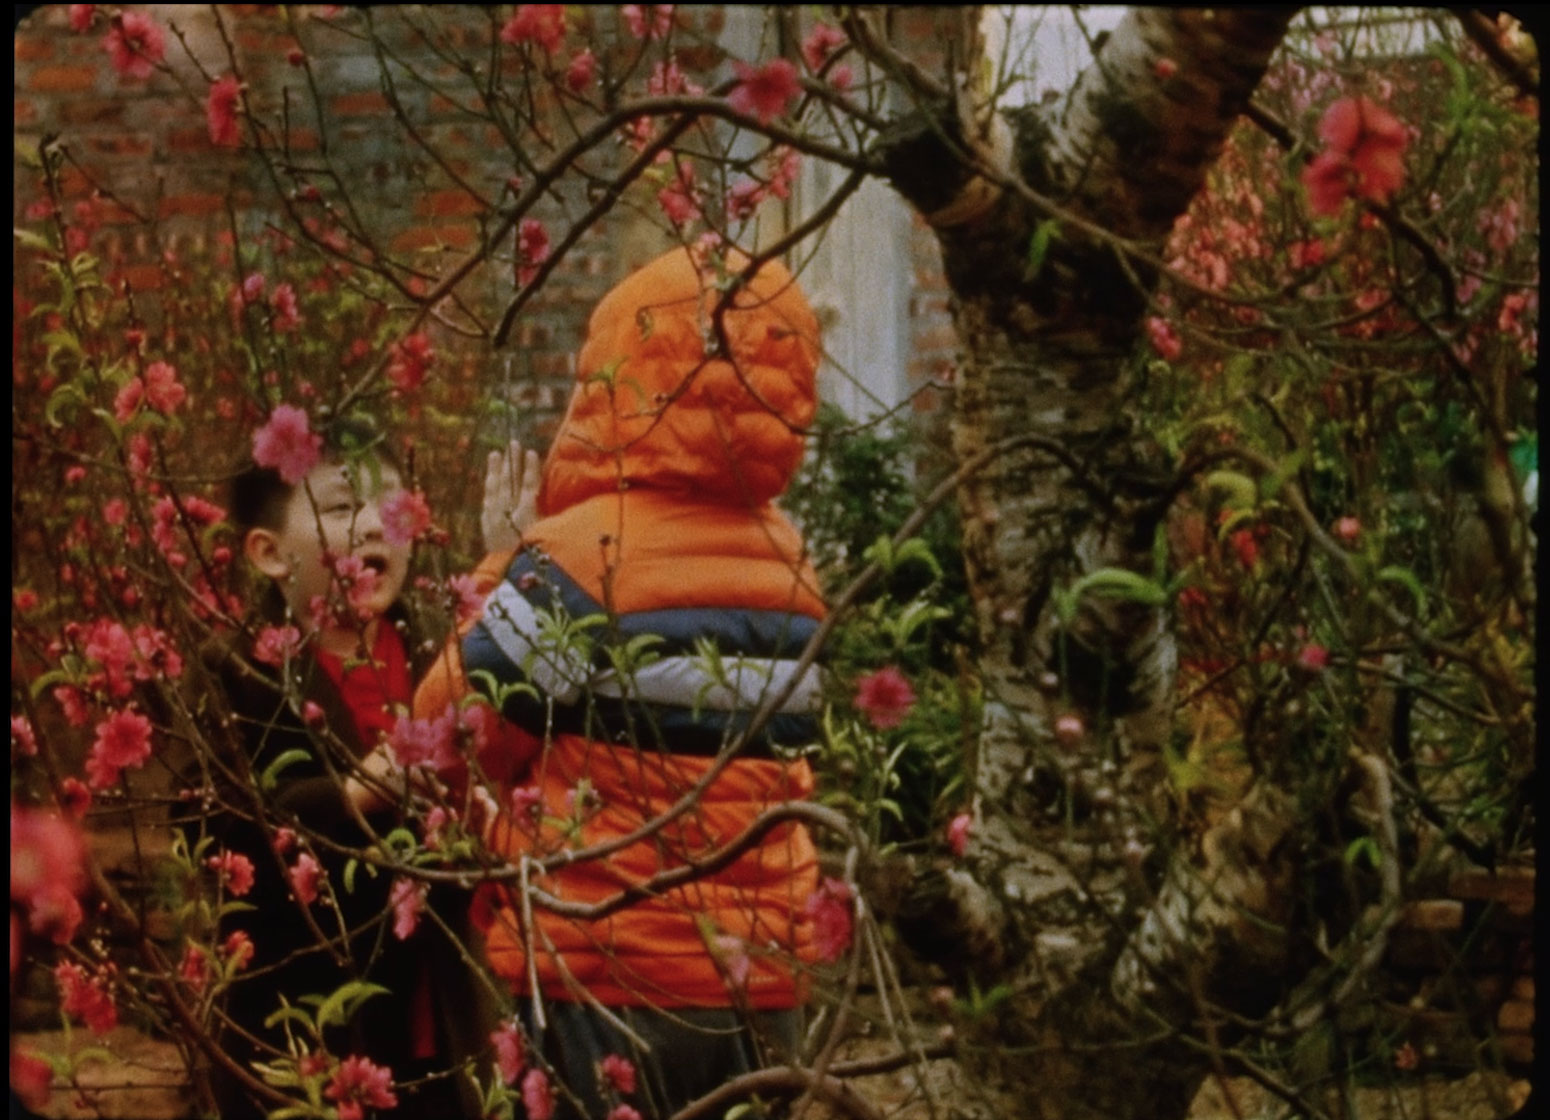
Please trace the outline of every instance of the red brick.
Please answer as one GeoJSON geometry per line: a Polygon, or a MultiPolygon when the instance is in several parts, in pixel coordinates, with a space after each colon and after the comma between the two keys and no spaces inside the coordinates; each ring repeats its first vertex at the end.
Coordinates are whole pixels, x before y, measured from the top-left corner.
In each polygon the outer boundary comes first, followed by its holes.
{"type": "Polygon", "coordinates": [[[149,137],[143,134],[123,133],[95,134],[87,138],[86,145],[89,150],[98,155],[113,157],[131,156],[144,157],[151,155],[153,147],[149,137]]]}
{"type": "Polygon", "coordinates": [[[444,246],[457,249],[467,248],[473,244],[475,237],[474,231],[466,226],[442,226],[438,227],[416,226],[399,234],[392,239],[391,246],[396,252],[410,252],[444,246]]]}
{"type": "Polygon", "coordinates": [[[65,98],[54,100],[54,111],[62,122],[71,125],[121,125],[126,115],[126,103],[121,100],[85,98],[65,98]]]}
{"type": "Polygon", "coordinates": [[[340,116],[363,115],[375,115],[389,112],[388,102],[380,91],[366,91],[358,93],[337,95],[330,101],[330,108],[333,113],[340,116]]]}
{"type": "Polygon", "coordinates": [[[1532,1002],[1512,1000],[1503,1004],[1498,1012],[1497,1027],[1504,1032],[1531,1031],[1535,1021],[1535,1008],[1532,1002]]]}
{"type": "Polygon", "coordinates": [[[422,217],[460,217],[476,215],[484,213],[486,208],[480,200],[461,190],[441,190],[429,192],[418,197],[415,204],[415,214],[422,217]]]}
{"type": "Polygon", "coordinates": [[[1400,916],[1399,921],[1409,928],[1425,930],[1449,931],[1462,929],[1464,920],[1464,904],[1457,899],[1428,899],[1407,904],[1400,916]]]}
{"type": "Polygon", "coordinates": [[[211,193],[191,193],[164,197],[159,201],[158,216],[164,218],[181,215],[200,216],[224,212],[226,208],[226,199],[224,195],[211,193]]]}
{"type": "Polygon", "coordinates": [[[161,288],[165,278],[158,266],[147,264],[130,264],[116,270],[108,278],[110,286],[117,292],[126,281],[134,292],[154,291],[161,288]]]}
{"type": "Polygon", "coordinates": [[[1498,902],[1516,913],[1532,912],[1534,899],[1535,873],[1533,867],[1503,867],[1492,873],[1482,871],[1461,873],[1450,879],[1448,892],[1452,897],[1463,899],[1481,899],[1498,902]]]}
{"type": "Polygon", "coordinates": [[[104,199],[97,203],[96,213],[99,223],[103,225],[116,226],[139,224],[142,219],[125,207],[114,202],[104,199]]]}
{"type": "Polygon", "coordinates": [[[316,130],[298,127],[293,125],[288,136],[291,151],[315,151],[319,149],[320,145],[319,135],[316,130]]]}
{"type": "Polygon", "coordinates": [[[207,152],[213,148],[207,127],[173,129],[166,134],[165,145],[169,153],[187,154],[207,152]]]}
{"type": "Polygon", "coordinates": [[[1532,1064],[1534,1059],[1534,1036],[1530,1033],[1506,1033],[1498,1036],[1498,1042],[1503,1056],[1509,1061],[1526,1065],[1532,1064]]]}
{"type": "Polygon", "coordinates": [[[31,62],[48,60],[53,57],[53,44],[47,40],[28,36],[18,35],[14,39],[14,58],[20,62],[31,62]]]}
{"type": "Polygon", "coordinates": [[[66,197],[71,197],[89,194],[93,189],[92,185],[80,170],[68,165],[61,168],[58,176],[61,193],[66,197]]]}
{"type": "Polygon", "coordinates": [[[57,65],[42,67],[35,70],[27,84],[28,89],[34,92],[57,93],[82,92],[92,89],[97,79],[97,70],[91,66],[57,65]]]}

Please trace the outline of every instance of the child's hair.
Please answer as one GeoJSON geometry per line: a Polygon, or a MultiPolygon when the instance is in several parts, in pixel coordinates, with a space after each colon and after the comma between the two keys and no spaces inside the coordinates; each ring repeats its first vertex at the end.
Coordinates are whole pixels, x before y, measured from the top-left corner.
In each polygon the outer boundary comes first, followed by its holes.
{"type": "MultiPolygon", "coordinates": [[[[254,528],[279,529],[294,486],[286,482],[274,468],[259,466],[249,458],[227,485],[227,516],[240,535],[254,528]]],[[[338,418],[323,428],[322,460],[327,462],[356,460],[368,455],[402,474],[402,464],[372,420],[356,415],[338,418]]]]}

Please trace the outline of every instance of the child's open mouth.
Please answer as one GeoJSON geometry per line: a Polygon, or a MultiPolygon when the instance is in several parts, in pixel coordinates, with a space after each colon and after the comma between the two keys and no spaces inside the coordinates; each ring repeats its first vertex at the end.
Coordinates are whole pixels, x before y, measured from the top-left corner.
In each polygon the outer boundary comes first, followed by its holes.
{"type": "Polygon", "coordinates": [[[362,563],[364,567],[371,570],[379,575],[385,574],[388,568],[388,562],[383,558],[379,556],[368,556],[362,558],[362,563]]]}

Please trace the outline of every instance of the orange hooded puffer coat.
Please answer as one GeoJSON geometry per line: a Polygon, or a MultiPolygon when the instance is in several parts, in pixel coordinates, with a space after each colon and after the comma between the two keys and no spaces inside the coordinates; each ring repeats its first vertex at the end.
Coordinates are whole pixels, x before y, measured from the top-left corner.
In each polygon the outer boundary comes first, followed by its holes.
{"type": "MultiPolygon", "coordinates": [[[[812,794],[811,770],[790,751],[816,739],[817,670],[798,670],[797,657],[825,613],[800,535],[772,505],[800,464],[803,430],[816,412],[817,322],[788,272],[775,262],[763,265],[719,317],[712,314],[724,292],[679,249],[632,274],[599,303],[578,358],[578,385],[545,464],[537,521],[517,554],[489,557],[476,573],[487,596],[482,614],[449,649],[417,692],[416,714],[436,716],[478,684],[508,720],[503,742],[515,806],[495,838],[510,860],[574,851],[625,836],[690,793],[769,691],[795,680],[789,699],[683,813],[658,830],[601,857],[533,872],[532,884],[567,902],[596,902],[736,839],[766,807],[812,794]],[[557,642],[556,630],[569,626],[581,639],[557,642]],[[628,647],[645,656],[619,660],[628,647]]],[[[815,957],[804,905],[817,886],[816,850],[803,826],[785,822],[725,869],[590,922],[533,907],[534,930],[526,937],[519,898],[507,896],[486,939],[490,964],[520,994],[530,983],[528,955],[545,998],[576,1001],[584,992],[606,1005],[792,1007],[802,998],[802,965],[815,957]]]]}

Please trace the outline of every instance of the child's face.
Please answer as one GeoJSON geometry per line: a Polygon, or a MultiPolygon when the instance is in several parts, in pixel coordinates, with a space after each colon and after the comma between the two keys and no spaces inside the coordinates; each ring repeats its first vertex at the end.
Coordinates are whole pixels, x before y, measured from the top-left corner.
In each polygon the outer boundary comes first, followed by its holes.
{"type": "Polygon", "coordinates": [[[383,532],[380,503],[402,487],[396,470],[384,463],[366,463],[344,464],[326,461],[312,468],[302,483],[293,488],[277,530],[254,530],[249,536],[267,535],[255,554],[251,544],[248,552],[262,571],[278,581],[295,616],[308,620],[315,596],[328,596],[332,572],[329,560],[354,556],[375,578],[368,576],[369,588],[357,587],[348,600],[360,617],[377,617],[397,600],[407,575],[412,545],[388,543],[383,532]]]}

